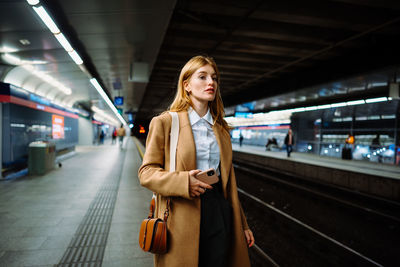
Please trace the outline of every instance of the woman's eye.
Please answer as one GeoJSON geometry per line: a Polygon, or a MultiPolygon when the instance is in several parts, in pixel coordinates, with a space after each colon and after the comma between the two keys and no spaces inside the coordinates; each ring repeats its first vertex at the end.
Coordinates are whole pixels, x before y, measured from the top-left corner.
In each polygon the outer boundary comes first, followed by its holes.
{"type": "Polygon", "coordinates": [[[215,81],[217,81],[217,77],[215,77],[211,78],[215,81]]]}
{"type": "Polygon", "coordinates": [[[200,79],[205,79],[205,76],[199,76],[200,79]]]}

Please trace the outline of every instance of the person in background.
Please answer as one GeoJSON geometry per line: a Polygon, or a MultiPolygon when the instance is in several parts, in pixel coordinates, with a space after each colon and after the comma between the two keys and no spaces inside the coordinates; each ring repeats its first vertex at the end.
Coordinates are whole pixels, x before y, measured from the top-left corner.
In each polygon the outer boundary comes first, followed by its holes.
{"type": "Polygon", "coordinates": [[[176,153],[176,172],[169,172],[168,168],[170,160],[169,155],[170,134],[172,118],[169,113],[165,112],[151,120],[148,136],[146,142],[146,150],[138,175],[141,185],[156,193],[156,217],[162,218],[168,198],[171,202],[171,207],[168,219],[169,245],[167,254],[155,255],[155,267],[250,267],[248,248],[254,244],[254,237],[252,232],[249,228],[239,200],[234,169],[232,162],[232,146],[229,132],[230,128],[224,118],[224,111],[219,84],[219,72],[216,64],[212,58],[203,56],[197,56],[190,59],[181,70],[175,98],[168,110],[178,113],[180,129],[176,153]],[[219,177],[219,181],[211,186],[195,178],[197,173],[214,167],[216,173],[219,177]]]}
{"type": "Polygon", "coordinates": [[[117,131],[117,135],[119,138],[119,144],[121,148],[123,144],[124,135],[125,137],[126,133],[124,126],[123,128],[123,124],[121,124],[120,129],[119,127],[117,131]]]}
{"type": "Polygon", "coordinates": [[[355,143],[355,139],[353,135],[351,134],[349,134],[348,137],[347,137],[345,142],[347,143],[345,144],[353,145],[355,143]]]}
{"type": "Polygon", "coordinates": [[[287,153],[287,157],[290,157],[290,155],[292,151],[292,147],[294,144],[294,136],[291,129],[289,129],[284,141],[284,142],[286,146],[287,153]]]}
{"type": "Polygon", "coordinates": [[[380,145],[381,147],[380,140],[380,134],[378,133],[374,139],[373,139],[371,144],[372,146],[372,148],[375,152],[378,159],[378,162],[381,163],[382,161],[382,152],[380,150],[380,145]]]}
{"type": "Polygon", "coordinates": [[[373,149],[376,149],[380,147],[380,134],[375,135],[377,136],[372,140],[372,143],[373,149]]]}
{"type": "Polygon", "coordinates": [[[99,137],[99,142],[100,144],[104,144],[105,133],[104,133],[103,129],[101,129],[99,137]]]}
{"type": "Polygon", "coordinates": [[[351,160],[353,157],[353,146],[355,142],[355,140],[354,136],[350,133],[346,139],[345,140],[345,144],[343,148],[342,149],[342,159],[349,160],[351,160]]]}
{"type": "Polygon", "coordinates": [[[274,148],[278,147],[277,139],[274,137],[273,136],[270,140],[268,137],[268,141],[266,145],[266,151],[271,151],[271,148],[274,147],[276,147],[274,148]]]}
{"type": "Polygon", "coordinates": [[[242,143],[244,138],[242,134],[240,132],[239,142],[240,148],[242,145],[242,143]]]}
{"type": "Polygon", "coordinates": [[[117,133],[117,129],[114,127],[112,134],[112,144],[115,144],[116,143],[117,133]]]}

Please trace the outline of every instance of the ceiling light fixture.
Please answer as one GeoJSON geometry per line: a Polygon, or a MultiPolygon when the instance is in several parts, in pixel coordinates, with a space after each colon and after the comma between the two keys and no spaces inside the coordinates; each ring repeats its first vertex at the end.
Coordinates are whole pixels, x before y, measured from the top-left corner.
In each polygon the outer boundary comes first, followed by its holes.
{"type": "Polygon", "coordinates": [[[388,98],[386,97],[380,97],[378,98],[366,99],[365,101],[366,103],[370,103],[383,102],[388,100],[388,98]]]}
{"type": "Polygon", "coordinates": [[[347,106],[356,105],[365,104],[365,101],[363,100],[358,100],[354,101],[350,101],[346,102],[347,106]]]}
{"type": "Polygon", "coordinates": [[[118,111],[109,98],[102,87],[101,87],[96,78],[91,78],[90,81],[95,88],[102,97],[107,104],[108,104],[111,109],[122,123],[125,125],[127,125],[126,121],[123,118],[118,112],[118,111]]]}
{"type": "Polygon", "coordinates": [[[27,0],[27,2],[31,5],[36,5],[41,1],[37,0],[27,0]]]}
{"type": "Polygon", "coordinates": [[[23,60],[16,56],[7,53],[3,53],[5,54],[1,55],[2,59],[9,64],[14,65],[24,65],[41,64],[46,64],[47,62],[48,61],[30,60],[23,60]]]}
{"type": "Polygon", "coordinates": [[[56,38],[66,51],[69,52],[73,51],[73,49],[69,42],[68,41],[62,33],[61,32],[57,34],[55,34],[55,36],[56,38]]]}
{"type": "Polygon", "coordinates": [[[83,61],[79,55],[76,51],[70,51],[72,52],[68,52],[68,53],[73,60],[77,65],[79,65],[83,64],[83,61]]]}
{"type": "Polygon", "coordinates": [[[4,47],[0,47],[0,53],[11,53],[19,51],[16,49],[11,47],[3,46],[4,47]]]}
{"type": "Polygon", "coordinates": [[[41,19],[53,34],[61,33],[59,29],[53,20],[49,15],[45,9],[41,6],[37,7],[33,6],[34,11],[38,14],[41,19]]]}
{"type": "Polygon", "coordinates": [[[43,72],[37,70],[36,71],[34,67],[30,65],[25,65],[27,66],[23,66],[23,67],[34,75],[56,88],[60,91],[67,95],[71,95],[72,92],[71,89],[65,86],[56,80],[52,77],[48,75],[43,72]]]}
{"type": "MultiPolygon", "coordinates": [[[[49,29],[55,36],[58,41],[62,46],[68,53],[73,60],[80,68],[84,73],[87,73],[83,65],[83,60],[79,55],[73,48],[66,38],[61,32],[56,24],[44,8],[43,6],[33,6],[39,4],[39,0],[27,0],[27,1],[45,24],[49,29]]],[[[95,78],[91,78],[90,81],[95,88],[112,110],[120,121],[125,125],[127,124],[123,118],[118,112],[116,108],[112,102],[108,97],[98,82],[95,78]]],[[[56,87],[61,90],[65,88],[56,87]]]]}
{"type": "Polygon", "coordinates": [[[79,55],[73,48],[65,37],[61,32],[56,24],[44,8],[45,7],[41,6],[37,7],[33,6],[34,11],[38,14],[41,19],[53,34],[62,46],[68,53],[76,64],[79,65],[83,64],[83,61],[79,55]]]}
{"type": "Polygon", "coordinates": [[[30,41],[27,39],[20,39],[19,41],[22,45],[27,46],[25,45],[30,45],[30,41]]]}
{"type": "Polygon", "coordinates": [[[337,103],[331,104],[331,106],[332,108],[337,107],[341,107],[346,106],[348,105],[344,102],[339,102],[341,103],[337,103]]]}

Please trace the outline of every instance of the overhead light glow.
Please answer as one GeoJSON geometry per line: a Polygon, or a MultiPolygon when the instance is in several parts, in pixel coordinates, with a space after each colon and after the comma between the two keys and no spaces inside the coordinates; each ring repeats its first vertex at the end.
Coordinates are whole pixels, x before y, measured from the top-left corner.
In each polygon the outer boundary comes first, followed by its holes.
{"type": "Polygon", "coordinates": [[[52,33],[54,33],[55,34],[60,32],[59,28],[57,26],[47,12],[42,6],[38,7],[32,7],[34,10],[39,16],[52,33]]]}
{"type": "Polygon", "coordinates": [[[25,46],[30,45],[30,41],[27,39],[20,39],[19,42],[23,45],[25,46]]]}
{"type": "Polygon", "coordinates": [[[1,47],[0,48],[0,53],[11,53],[19,51],[17,49],[5,46],[1,47]]]}
{"type": "Polygon", "coordinates": [[[370,103],[383,102],[388,100],[387,97],[381,97],[377,98],[367,99],[365,101],[366,103],[370,103]]]}
{"type": "Polygon", "coordinates": [[[305,107],[306,112],[307,111],[316,110],[319,108],[316,106],[311,106],[309,107],[305,107]]]}
{"type": "Polygon", "coordinates": [[[363,100],[358,100],[354,101],[349,101],[345,103],[349,106],[354,105],[358,105],[363,104],[366,102],[363,100]]]}
{"type": "Polygon", "coordinates": [[[27,2],[31,5],[36,5],[41,1],[37,0],[27,0],[27,2]]]}
{"type": "Polygon", "coordinates": [[[324,109],[331,108],[331,105],[329,104],[325,105],[320,105],[319,104],[318,109],[324,109]]]}
{"type": "Polygon", "coordinates": [[[342,103],[335,103],[331,104],[331,106],[332,108],[337,107],[342,107],[348,105],[344,102],[340,102],[342,103]]]}
{"type": "Polygon", "coordinates": [[[68,52],[68,53],[70,56],[74,61],[77,65],[83,64],[83,61],[79,55],[76,51],[70,51],[72,52],[68,52]]]}
{"type": "Polygon", "coordinates": [[[90,81],[95,88],[102,97],[107,104],[108,104],[111,109],[116,115],[121,122],[125,125],[127,124],[116,108],[106,94],[103,89],[98,82],[96,78],[91,78],[90,81]]]}
{"type": "Polygon", "coordinates": [[[24,65],[41,64],[46,64],[47,62],[48,61],[32,60],[23,60],[16,56],[6,53],[2,55],[1,54],[2,59],[8,63],[8,64],[15,65],[24,65]]]}
{"type": "Polygon", "coordinates": [[[290,110],[293,112],[301,112],[305,111],[305,108],[303,107],[299,108],[296,108],[290,110]]]}
{"type": "Polygon", "coordinates": [[[56,88],[60,91],[67,95],[69,95],[72,93],[71,89],[65,86],[52,77],[48,75],[43,72],[36,70],[35,69],[33,66],[29,65],[24,65],[23,67],[34,75],[56,88]]]}
{"type": "Polygon", "coordinates": [[[372,82],[371,87],[383,86],[386,86],[387,84],[387,82],[375,82],[377,83],[373,83],[372,82]]]}
{"type": "Polygon", "coordinates": [[[63,34],[61,32],[57,34],[55,34],[55,36],[56,38],[63,47],[67,52],[72,52],[73,50],[72,46],[70,44],[63,34]]]}

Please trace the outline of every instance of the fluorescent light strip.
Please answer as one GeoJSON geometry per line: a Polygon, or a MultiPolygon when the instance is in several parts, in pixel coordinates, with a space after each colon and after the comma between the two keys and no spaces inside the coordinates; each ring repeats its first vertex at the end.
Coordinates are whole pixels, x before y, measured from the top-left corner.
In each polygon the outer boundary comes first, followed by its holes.
{"type": "Polygon", "coordinates": [[[118,111],[106,94],[103,89],[98,82],[96,78],[91,78],[90,81],[95,88],[109,106],[111,109],[116,115],[121,122],[125,125],[126,125],[126,123],[122,116],[118,113],[118,111]]]}
{"type": "Polygon", "coordinates": [[[365,103],[365,101],[363,100],[357,100],[355,101],[349,101],[345,103],[349,106],[354,105],[366,104],[365,103]]]}
{"type": "Polygon", "coordinates": [[[74,50],[68,41],[62,33],[61,32],[57,34],[55,34],[55,36],[59,42],[67,52],[72,52],[74,50]]]}
{"type": "MultiPolygon", "coordinates": [[[[61,32],[53,20],[49,15],[45,9],[41,6],[38,7],[32,6],[34,10],[49,29],[55,36],[56,38],[67,52],[76,64],[79,65],[83,64],[83,61],[79,55],[72,47],[65,37],[61,32]]],[[[110,107],[112,111],[116,114],[117,118],[126,126],[126,123],[122,116],[118,112],[116,108],[105,93],[95,78],[89,80],[110,107]]],[[[40,2],[37,0],[26,0],[31,5],[36,5],[40,2]]]]}
{"type": "Polygon", "coordinates": [[[388,100],[388,98],[386,97],[380,97],[378,98],[366,99],[365,101],[366,103],[370,103],[383,102],[388,100]]]}
{"type": "MultiPolygon", "coordinates": [[[[38,6],[40,7],[31,6],[45,24],[55,36],[58,41],[62,46],[68,53],[76,64],[79,65],[83,64],[83,61],[79,55],[73,48],[65,37],[61,32],[53,20],[46,11],[43,6],[38,6]]],[[[27,2],[31,4],[29,1],[27,2]]]]}
{"type": "Polygon", "coordinates": [[[16,52],[19,50],[11,47],[3,46],[4,47],[0,47],[0,53],[11,53],[16,52]]]}
{"type": "Polygon", "coordinates": [[[71,89],[65,86],[56,80],[52,77],[48,75],[43,72],[36,70],[35,69],[32,65],[23,65],[23,69],[24,68],[31,73],[42,80],[53,86],[59,90],[60,91],[67,95],[69,95],[72,93],[71,89]]]}
{"type": "Polygon", "coordinates": [[[325,105],[320,105],[319,104],[318,109],[326,109],[331,108],[331,105],[329,104],[325,105]]]}
{"type": "Polygon", "coordinates": [[[306,112],[307,111],[316,110],[319,108],[316,106],[311,106],[309,107],[305,107],[306,112]]]}
{"type": "Polygon", "coordinates": [[[337,103],[331,104],[331,106],[332,108],[337,107],[342,107],[348,105],[344,102],[339,102],[341,103],[337,103]]]}
{"type": "Polygon", "coordinates": [[[77,52],[75,50],[67,53],[70,55],[70,56],[74,61],[77,65],[83,64],[83,61],[77,52]]]}
{"type": "Polygon", "coordinates": [[[39,0],[27,0],[27,2],[31,5],[37,5],[39,2],[39,0]]]}
{"type": "Polygon", "coordinates": [[[42,20],[52,33],[57,34],[55,33],[60,33],[60,31],[59,29],[47,12],[42,6],[38,7],[33,6],[34,11],[37,13],[42,20]]]}
{"type": "Polygon", "coordinates": [[[25,60],[21,60],[20,58],[10,54],[6,53],[0,56],[4,59],[3,60],[12,65],[18,65],[35,64],[44,64],[48,63],[46,61],[32,60],[33,61],[25,60]]]}

